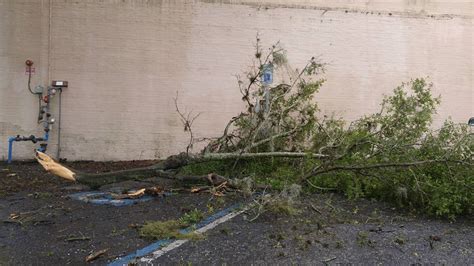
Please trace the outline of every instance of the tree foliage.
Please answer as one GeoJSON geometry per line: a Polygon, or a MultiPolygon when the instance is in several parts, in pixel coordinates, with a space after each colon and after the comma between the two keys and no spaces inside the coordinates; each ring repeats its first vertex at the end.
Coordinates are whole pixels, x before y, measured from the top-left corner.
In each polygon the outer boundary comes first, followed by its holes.
{"type": "Polygon", "coordinates": [[[435,99],[431,93],[432,84],[428,84],[422,79],[415,79],[396,88],[391,95],[386,97],[382,104],[382,110],[378,113],[361,118],[345,128],[343,123],[339,121],[326,122],[318,133],[324,140],[315,141],[315,148],[325,149],[330,156],[324,159],[307,175],[312,182],[320,186],[332,187],[345,192],[350,197],[372,197],[392,201],[398,204],[419,208],[436,215],[453,217],[458,214],[472,213],[474,200],[473,195],[474,177],[472,155],[474,140],[467,125],[456,124],[449,120],[438,130],[431,130],[432,117],[440,101],[439,97],[435,99]]]}
{"type": "Polygon", "coordinates": [[[238,86],[242,95],[242,100],[246,105],[246,111],[231,119],[226,127],[222,136],[210,143],[204,152],[242,152],[281,151],[305,151],[311,128],[315,128],[317,105],[313,98],[325,80],[318,76],[324,71],[324,65],[318,62],[313,56],[302,70],[293,70],[289,69],[284,50],[277,44],[271,47],[264,58],[257,38],[254,67],[247,72],[244,79],[237,75],[238,86]],[[266,67],[272,67],[275,73],[282,72],[289,76],[287,82],[278,82],[276,86],[266,86],[262,80],[262,75],[266,67]]]}
{"type": "Polygon", "coordinates": [[[474,198],[472,193],[474,184],[473,154],[474,142],[473,135],[467,125],[456,124],[448,119],[439,130],[433,130],[432,120],[441,99],[432,95],[432,86],[423,79],[415,79],[402,84],[382,100],[379,112],[362,117],[348,124],[342,119],[321,115],[315,98],[324,81],[321,75],[325,66],[312,57],[302,70],[292,70],[288,65],[284,50],[277,45],[272,46],[266,54],[261,49],[257,38],[255,66],[247,72],[244,79],[238,78],[238,83],[246,109],[228,123],[222,136],[211,141],[203,153],[231,152],[236,153],[261,153],[278,151],[320,154],[320,158],[291,159],[259,158],[247,160],[231,160],[214,165],[214,170],[219,170],[230,176],[252,175],[267,184],[278,184],[278,179],[284,178],[285,183],[296,182],[317,190],[326,189],[343,191],[349,198],[366,197],[388,200],[402,206],[409,206],[435,215],[453,217],[459,214],[472,214],[474,198]],[[270,63],[276,73],[284,71],[288,79],[279,81],[275,86],[269,87],[262,83],[262,72],[270,63]]]}

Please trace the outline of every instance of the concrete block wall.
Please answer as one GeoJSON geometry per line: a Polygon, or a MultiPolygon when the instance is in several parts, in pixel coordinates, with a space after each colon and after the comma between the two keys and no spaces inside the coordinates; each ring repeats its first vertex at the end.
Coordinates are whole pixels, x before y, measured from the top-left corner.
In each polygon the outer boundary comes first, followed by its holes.
{"type": "MultiPolygon", "coordinates": [[[[474,113],[473,3],[469,1],[454,1],[446,2],[425,0],[401,1],[338,1],[278,0],[226,1],[222,0],[186,1],[105,0],[101,1],[43,0],[0,0],[0,158],[6,158],[6,137],[17,134],[42,134],[36,124],[37,100],[27,91],[24,61],[29,58],[35,61],[36,72],[31,83],[47,85],[52,78],[70,81],[70,87],[63,92],[61,156],[73,160],[121,160],[162,158],[186,148],[187,137],[175,111],[173,98],[178,90],[180,106],[195,113],[203,112],[193,127],[198,136],[217,136],[229,119],[240,111],[242,106],[234,75],[245,71],[252,59],[256,33],[267,46],[279,40],[287,50],[290,64],[300,68],[311,56],[320,56],[327,64],[326,83],[317,98],[324,112],[352,120],[366,113],[375,112],[382,97],[402,82],[418,77],[427,77],[435,84],[435,93],[442,95],[443,102],[434,122],[438,127],[447,116],[458,122],[466,122],[474,113]]],[[[25,143],[15,144],[15,158],[22,159],[32,158],[33,145],[25,143]]],[[[57,133],[54,126],[48,152],[56,154],[57,133]]],[[[57,99],[53,99],[53,114],[57,114],[57,99]]]]}

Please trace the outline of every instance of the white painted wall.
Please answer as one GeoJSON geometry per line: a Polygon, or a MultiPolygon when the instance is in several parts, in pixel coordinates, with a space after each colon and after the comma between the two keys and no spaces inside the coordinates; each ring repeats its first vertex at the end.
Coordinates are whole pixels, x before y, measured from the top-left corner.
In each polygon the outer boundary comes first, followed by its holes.
{"type": "MultiPolygon", "coordinates": [[[[290,64],[301,67],[312,55],[320,56],[328,64],[326,76],[328,80],[317,99],[325,112],[340,115],[350,120],[377,110],[381,97],[399,84],[412,78],[428,76],[435,85],[435,93],[442,95],[443,101],[435,122],[437,126],[449,116],[458,122],[466,122],[474,113],[473,1],[377,1],[321,0],[175,1],[115,0],[93,1],[51,0],[23,0],[0,0],[0,156],[6,157],[7,136],[18,134],[28,135],[42,133],[36,125],[37,107],[36,98],[27,92],[24,62],[27,58],[35,60],[36,73],[32,83],[45,85],[52,79],[66,79],[71,85],[63,94],[62,156],[70,159],[119,160],[161,158],[184,149],[187,139],[174,109],[173,97],[179,90],[182,107],[202,114],[195,124],[195,131],[201,136],[218,135],[227,121],[242,109],[234,75],[244,71],[252,58],[254,38],[258,32],[265,44],[269,45],[279,40],[288,51],[290,64]]],[[[32,158],[33,144],[15,143],[15,158],[32,158]]],[[[49,152],[54,155],[56,148],[56,130],[53,129],[49,152]]],[[[58,102],[53,102],[53,114],[58,102]]]]}

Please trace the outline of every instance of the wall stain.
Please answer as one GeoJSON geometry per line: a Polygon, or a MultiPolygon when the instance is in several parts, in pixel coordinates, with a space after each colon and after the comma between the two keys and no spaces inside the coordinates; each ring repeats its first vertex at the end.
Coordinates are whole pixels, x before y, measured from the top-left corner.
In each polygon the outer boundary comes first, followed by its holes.
{"type": "Polygon", "coordinates": [[[322,3],[321,6],[298,4],[267,3],[263,3],[229,0],[197,0],[200,2],[208,4],[218,4],[241,5],[249,6],[255,8],[259,11],[263,11],[271,9],[283,8],[292,9],[322,10],[324,15],[327,12],[343,12],[349,14],[349,13],[371,15],[379,15],[408,18],[426,19],[447,20],[455,18],[472,19],[474,16],[455,14],[432,14],[427,12],[423,9],[417,12],[415,11],[405,11],[403,12],[399,11],[373,10],[357,8],[333,7],[324,6],[322,3]]]}

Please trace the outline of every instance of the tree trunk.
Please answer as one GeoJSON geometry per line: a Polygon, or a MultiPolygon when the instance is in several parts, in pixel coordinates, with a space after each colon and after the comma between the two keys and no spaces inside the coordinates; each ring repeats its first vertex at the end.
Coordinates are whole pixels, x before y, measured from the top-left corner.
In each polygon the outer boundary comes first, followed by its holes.
{"type": "Polygon", "coordinates": [[[156,176],[175,179],[187,182],[196,182],[200,180],[207,182],[213,185],[218,185],[226,180],[225,178],[212,174],[205,176],[188,176],[186,177],[174,175],[171,170],[180,168],[189,164],[210,161],[234,159],[259,158],[279,157],[292,158],[301,158],[305,157],[320,158],[325,156],[318,154],[310,154],[298,152],[276,152],[254,153],[214,153],[191,155],[184,153],[171,156],[166,159],[148,167],[129,169],[125,170],[94,174],[88,173],[84,173],[77,171],[73,171],[52,160],[48,155],[38,152],[36,158],[45,169],[53,174],[71,181],[75,181],[89,186],[95,188],[108,184],[120,182],[128,180],[140,180],[156,176]]]}

